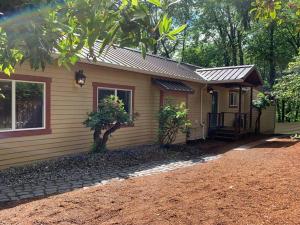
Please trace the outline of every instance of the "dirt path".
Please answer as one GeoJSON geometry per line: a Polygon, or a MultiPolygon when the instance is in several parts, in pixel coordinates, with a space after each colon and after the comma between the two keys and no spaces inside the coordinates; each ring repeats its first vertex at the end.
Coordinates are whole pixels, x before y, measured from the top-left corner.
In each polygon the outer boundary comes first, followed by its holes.
{"type": "Polygon", "coordinates": [[[60,224],[66,225],[73,224],[139,224],[155,224],[159,225],[170,224],[211,224],[215,225],[250,224],[258,225],[263,224],[281,225],[286,224],[300,224],[300,144],[287,139],[282,139],[279,141],[271,142],[246,151],[231,151],[224,154],[222,158],[200,165],[162,174],[116,182],[106,185],[55,196],[31,202],[0,211],[0,224],[32,224],[37,225],[60,224]]]}

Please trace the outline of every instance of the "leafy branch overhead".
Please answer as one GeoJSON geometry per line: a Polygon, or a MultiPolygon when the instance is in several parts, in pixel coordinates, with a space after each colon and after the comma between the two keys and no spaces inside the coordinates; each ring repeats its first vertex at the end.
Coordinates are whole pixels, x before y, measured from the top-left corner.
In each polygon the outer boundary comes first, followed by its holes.
{"type": "Polygon", "coordinates": [[[104,52],[108,46],[115,44],[122,46],[140,47],[144,58],[149,48],[158,41],[165,38],[174,40],[178,34],[184,30],[186,25],[175,28],[172,23],[172,18],[168,16],[168,7],[173,4],[166,0],[83,0],[67,0],[65,1],[53,0],[46,4],[43,0],[39,0],[40,4],[33,4],[29,7],[26,7],[11,15],[7,12],[0,22],[0,70],[9,75],[17,65],[27,61],[33,69],[45,68],[47,64],[53,63],[54,57],[58,59],[59,65],[69,66],[76,63],[79,59],[77,55],[86,46],[89,50],[89,59],[96,60],[98,56],[104,52]],[[154,7],[160,12],[160,18],[156,24],[153,24],[150,9],[154,7]],[[95,42],[101,40],[101,47],[99,51],[95,52],[93,47],[95,42]]]}
{"type": "Polygon", "coordinates": [[[291,18],[293,18],[294,22],[298,23],[299,26],[300,22],[300,4],[299,0],[285,0],[287,1],[281,0],[256,0],[252,2],[252,6],[253,6],[252,12],[255,12],[256,16],[256,18],[264,20],[275,20],[281,23],[285,20],[286,20],[287,13],[289,13],[291,18]],[[293,11],[290,14],[289,11],[293,11]]]}

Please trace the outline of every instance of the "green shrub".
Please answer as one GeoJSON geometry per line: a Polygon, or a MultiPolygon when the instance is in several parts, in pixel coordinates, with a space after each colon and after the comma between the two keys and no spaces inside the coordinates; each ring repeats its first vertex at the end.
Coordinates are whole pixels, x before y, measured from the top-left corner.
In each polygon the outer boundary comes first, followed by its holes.
{"type": "Polygon", "coordinates": [[[187,133],[188,129],[191,125],[189,120],[187,119],[187,115],[188,111],[184,103],[183,103],[179,105],[175,105],[169,104],[161,108],[158,115],[159,123],[158,138],[159,144],[164,145],[169,145],[173,143],[176,139],[178,132],[187,133]]]}
{"type": "Polygon", "coordinates": [[[110,96],[100,101],[97,112],[92,112],[88,114],[88,118],[84,121],[85,127],[90,127],[92,131],[95,131],[93,136],[94,140],[94,144],[93,151],[97,152],[106,151],[106,146],[108,139],[112,134],[114,132],[119,129],[124,125],[127,125],[133,122],[133,118],[130,118],[130,115],[125,111],[123,102],[115,96],[110,96]]]}

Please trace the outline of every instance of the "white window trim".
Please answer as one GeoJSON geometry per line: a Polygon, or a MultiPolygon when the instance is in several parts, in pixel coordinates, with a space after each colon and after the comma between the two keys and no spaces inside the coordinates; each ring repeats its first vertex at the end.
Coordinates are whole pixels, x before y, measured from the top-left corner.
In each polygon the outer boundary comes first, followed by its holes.
{"type": "Polygon", "coordinates": [[[236,92],[230,91],[229,94],[229,107],[238,107],[238,94],[236,92]],[[236,104],[231,104],[231,96],[233,95],[236,97],[234,98],[233,96],[233,99],[236,99],[236,104]]]}
{"type": "Polygon", "coordinates": [[[23,131],[40,130],[46,129],[46,87],[46,82],[32,81],[15,80],[1,79],[0,81],[7,81],[12,83],[12,106],[12,125],[11,129],[8,129],[0,130],[0,133],[5,132],[23,131]],[[34,128],[30,128],[16,129],[16,82],[30,83],[39,84],[43,84],[43,127],[34,128]]]}
{"type": "Polygon", "coordinates": [[[99,90],[113,90],[114,92],[114,94],[117,98],[117,92],[118,90],[123,91],[129,91],[130,93],[130,100],[129,115],[132,116],[133,108],[132,101],[133,103],[133,91],[130,89],[115,88],[101,87],[97,87],[97,107],[98,109],[99,99],[99,90]]]}

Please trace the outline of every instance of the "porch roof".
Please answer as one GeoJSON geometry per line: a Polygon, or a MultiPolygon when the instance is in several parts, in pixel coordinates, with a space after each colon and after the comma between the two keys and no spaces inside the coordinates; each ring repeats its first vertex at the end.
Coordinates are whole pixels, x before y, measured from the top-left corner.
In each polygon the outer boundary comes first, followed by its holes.
{"type": "Polygon", "coordinates": [[[153,79],[153,83],[154,83],[160,87],[168,91],[184,92],[189,93],[193,93],[193,89],[187,85],[180,81],[174,80],[157,79],[153,79]]]}
{"type": "Polygon", "coordinates": [[[197,69],[196,71],[199,76],[200,76],[209,83],[212,84],[235,84],[237,83],[246,86],[259,86],[263,85],[263,81],[259,72],[256,68],[255,65],[244,65],[242,66],[220,67],[213,68],[209,68],[197,69]]]}

